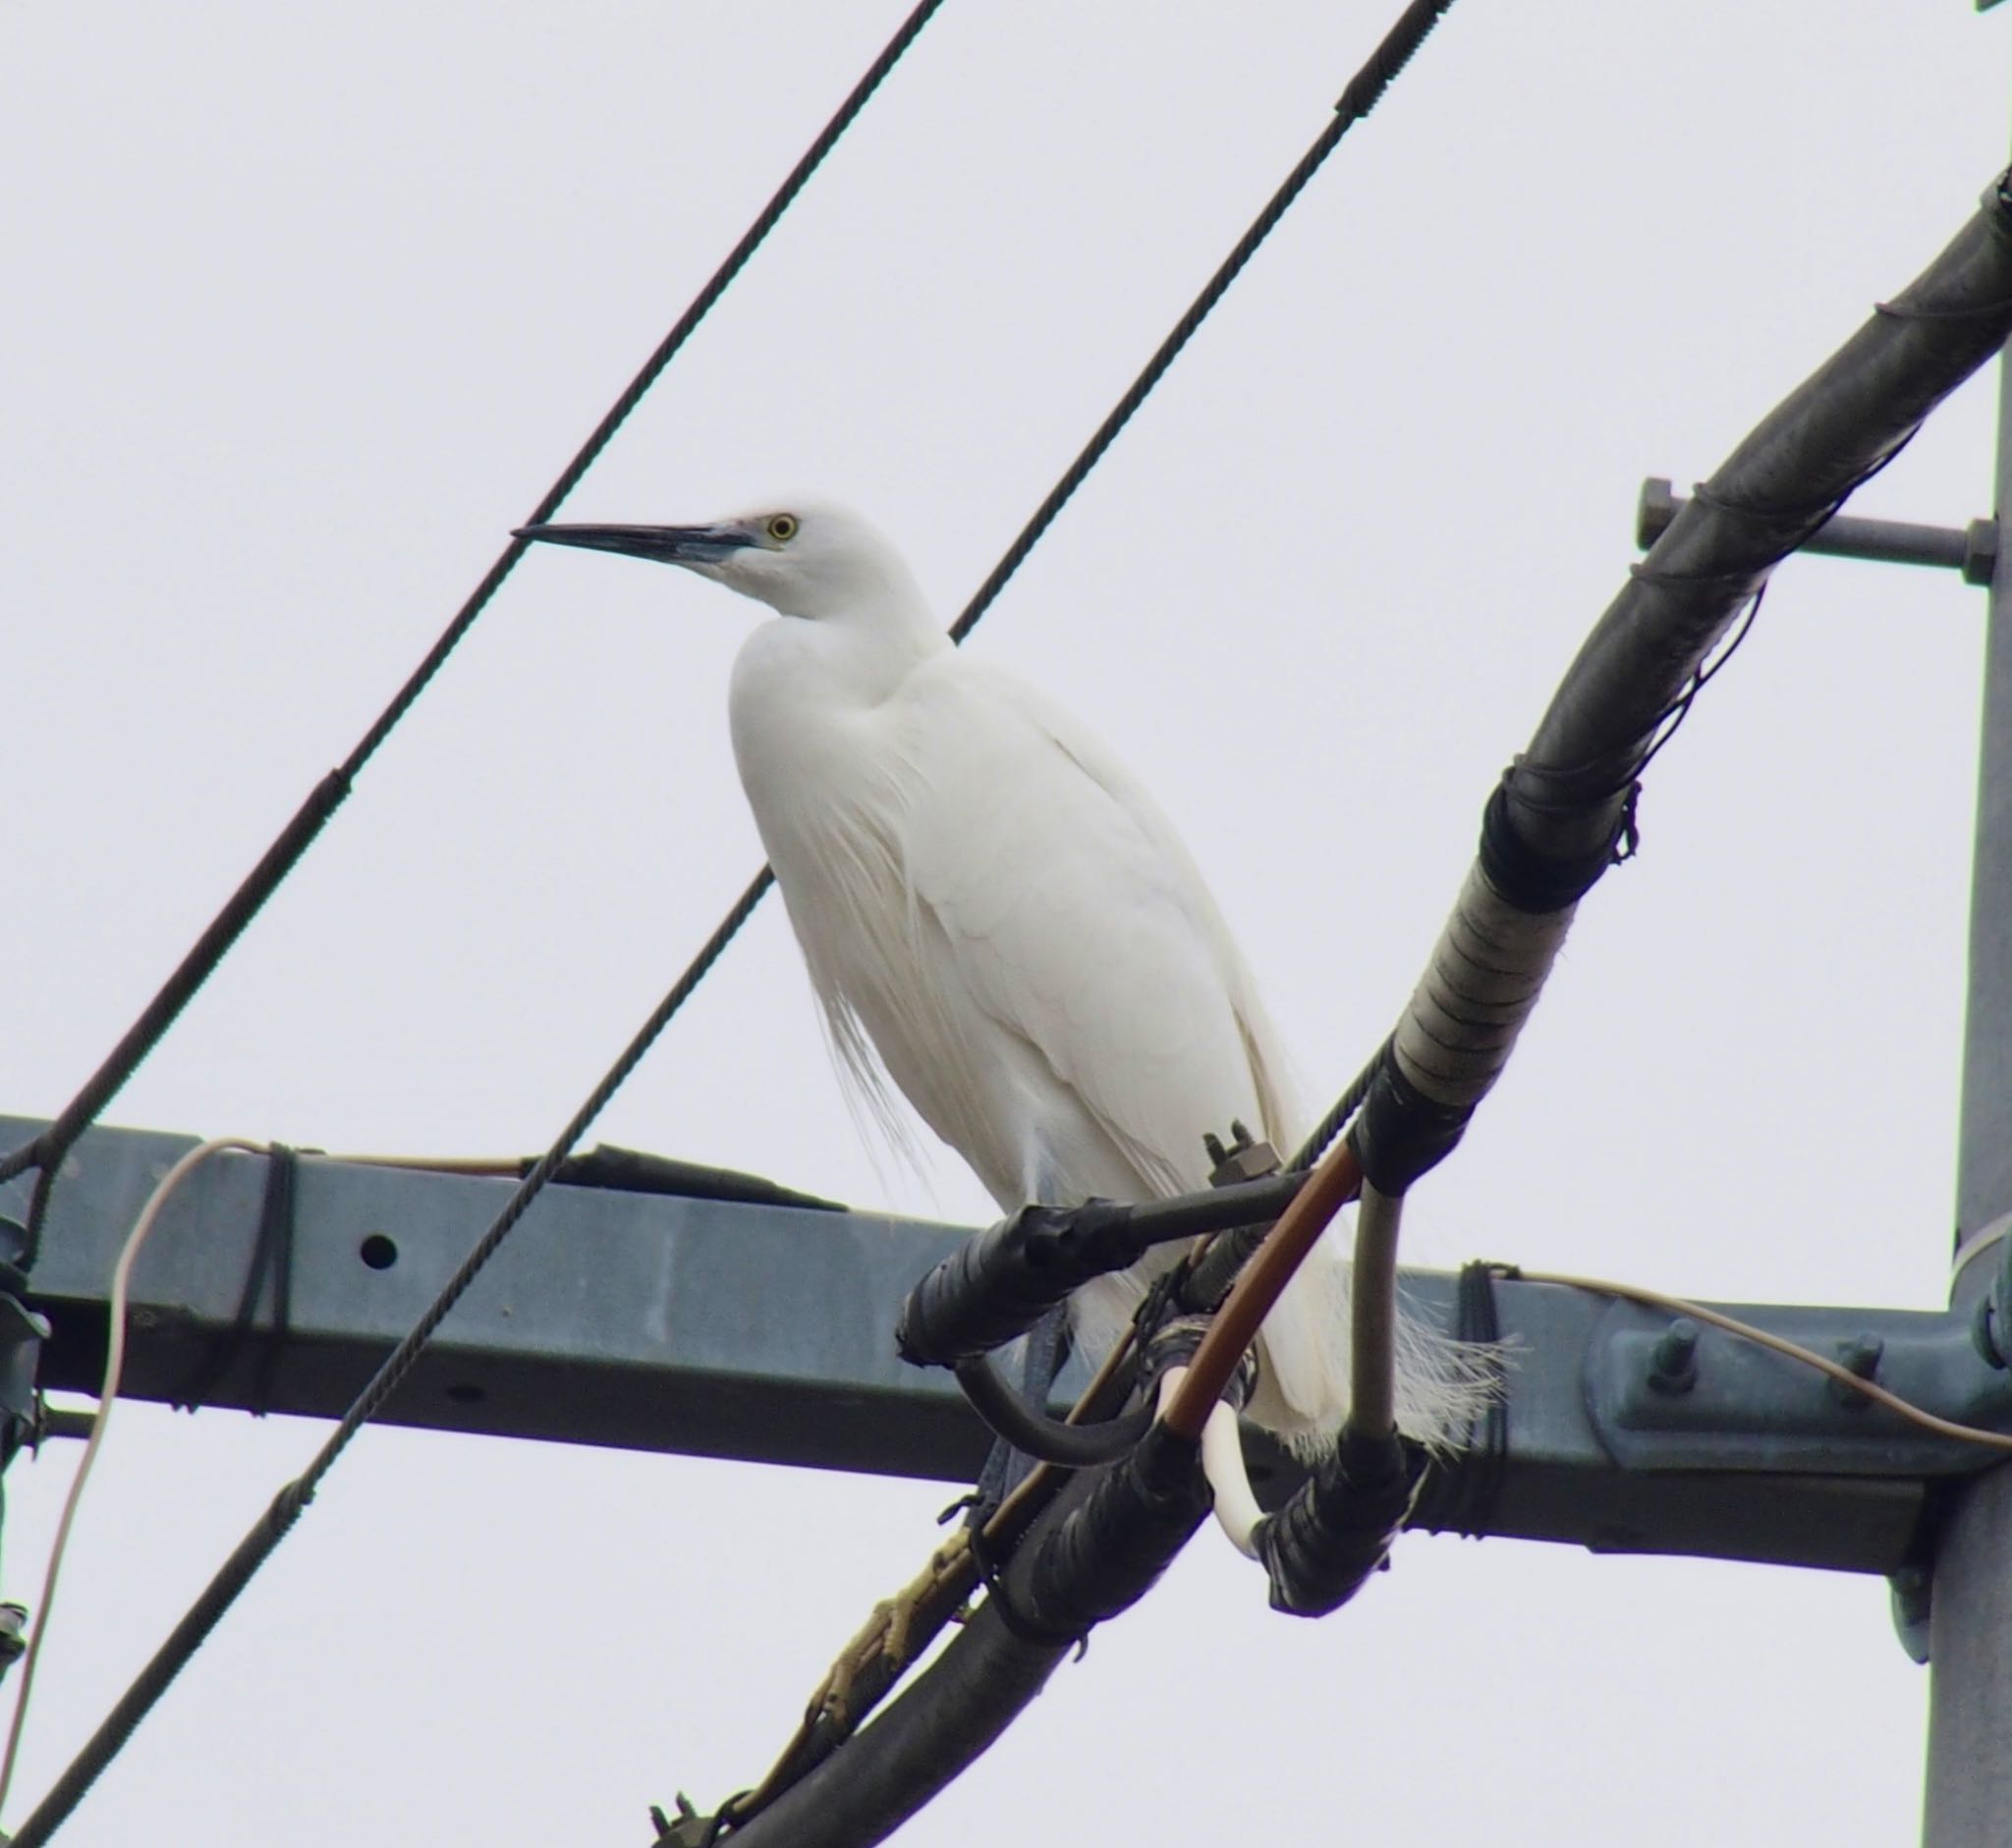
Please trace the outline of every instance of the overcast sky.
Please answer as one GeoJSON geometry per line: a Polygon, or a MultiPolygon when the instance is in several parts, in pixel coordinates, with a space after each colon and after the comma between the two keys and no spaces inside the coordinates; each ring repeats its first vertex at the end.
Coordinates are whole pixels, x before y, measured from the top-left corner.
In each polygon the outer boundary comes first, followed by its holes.
{"type": "MultiPolygon", "coordinates": [[[[68,1098],[318,776],[339,760],[898,23],[897,4],[155,6],[0,3],[0,590],[7,681],[0,1109],[46,1115],[68,1098]]],[[[1311,1094],[1332,1093],[1390,1026],[1470,861],[1482,800],[1628,565],[1641,477],[1698,478],[1958,227],[2005,157],[2008,10],[1979,19],[1962,0],[1695,0],[1683,7],[1466,0],[1307,196],[984,623],[973,645],[1046,685],[1105,732],[1186,830],[1271,998],[1311,1094]]],[[[1716,1299],[1938,1305],[1947,1281],[1983,599],[1949,574],[1804,559],[1781,572],[1755,637],[1649,777],[1640,858],[1592,897],[1508,1079],[1406,1219],[1414,1260],[1581,1267],[1716,1299]]],[[[634,1845],[680,1786],[708,1807],[762,1771],[835,1650],[928,1552],[945,1486],[373,1429],[72,1824],[70,1841],[634,1845]]],[[[701,519],[798,489],[853,500],[899,537],[948,621],[1321,123],[1396,4],[948,5],[567,509],[575,519],[701,519]]],[[[1291,1622],[1212,1530],[903,1841],[1228,1841],[1895,1842],[1916,1829],[1927,1679],[1898,1650],[1880,1581],[1421,1537],[1337,1619],[1291,1622]]],[[[759,862],[725,739],[725,673],[752,610],[683,575],[561,552],[530,557],[276,902],[108,1115],[113,1122],[363,1150],[519,1151],[543,1148],[759,862]]],[[[131,1407],[111,1436],[77,1534],[9,1822],[19,1820],[324,1428],[131,1407]]],[[[767,906],[596,1133],[906,1212],[975,1223],[990,1208],[954,1157],[916,1178],[862,1147],[833,1079],[780,909],[767,906]]],[[[1957,525],[1987,511],[1994,409],[1988,377],[1955,399],[1857,509],[1957,525]]],[[[0,1594],[32,1600],[75,1445],[11,1470],[0,1594]]]]}

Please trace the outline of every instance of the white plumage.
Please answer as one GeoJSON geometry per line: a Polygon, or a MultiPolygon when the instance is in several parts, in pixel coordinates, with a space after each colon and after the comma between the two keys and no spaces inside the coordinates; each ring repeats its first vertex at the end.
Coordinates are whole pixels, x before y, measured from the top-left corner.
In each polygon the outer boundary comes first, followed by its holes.
{"type": "MultiPolygon", "coordinates": [[[[775,609],[740,649],[731,680],[730,714],[737,763],[843,1071],[873,1113],[900,1137],[886,1079],[971,1166],[1001,1207],[1158,1197],[1204,1187],[1210,1165],[1202,1139],[1240,1119],[1288,1151],[1299,1129],[1272,1025],[1200,872],[1161,811],[1088,730],[1034,688],[952,646],[894,546],[856,514],[795,500],[784,510],[698,528],[544,528],[531,535],[679,562],[775,609]]],[[[1253,1416],[1304,1445],[1336,1430],[1347,1407],[1346,1265],[1325,1240],[1264,1323],[1253,1416]]],[[[1473,1396],[1454,1352],[1426,1330],[1410,1329],[1400,1369],[1400,1423],[1436,1441],[1473,1396]]],[[[1078,1340],[1094,1356],[1107,1349],[1138,1302],[1145,1280],[1131,1273],[1088,1286],[1071,1304],[1078,1340]]]]}

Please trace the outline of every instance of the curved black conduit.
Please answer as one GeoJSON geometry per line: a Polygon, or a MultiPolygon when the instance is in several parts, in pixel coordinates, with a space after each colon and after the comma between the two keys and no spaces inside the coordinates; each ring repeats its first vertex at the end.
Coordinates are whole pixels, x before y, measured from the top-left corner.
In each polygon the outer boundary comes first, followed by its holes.
{"type": "Polygon", "coordinates": [[[1562,680],[1532,741],[1487,804],[1477,865],[1379,1068],[1351,1137],[1367,1175],[1382,1192],[1397,1194],[1450,1151],[1508,1058],[1579,899],[1632,844],[1638,777],[1707,677],[1706,661],[1778,564],[1829,519],[1850,492],[1898,452],[1936,404],[1999,350],[2012,330],[2012,175],[2001,175],[1985,193],[1980,210],[1901,297],[1881,306],[1855,335],[1759,424],[1682,510],[1597,622],[1562,680]]]}
{"type": "Polygon", "coordinates": [[[994,1584],[994,1593],[929,1667],[847,1745],[725,1838],[739,1848],[853,1848],[882,1840],[984,1751],[1037,1693],[1064,1656],[1094,1624],[1117,1614],[1143,1596],[1207,1514],[1208,1493],[1195,1446],[1157,1426],[1130,1456],[1106,1473],[1076,1479],[1030,1533],[994,1584]]]}

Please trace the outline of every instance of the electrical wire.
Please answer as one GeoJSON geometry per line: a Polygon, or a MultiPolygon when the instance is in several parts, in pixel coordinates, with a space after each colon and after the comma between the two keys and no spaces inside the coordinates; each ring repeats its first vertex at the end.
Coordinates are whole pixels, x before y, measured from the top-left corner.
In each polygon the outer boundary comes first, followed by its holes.
{"type": "Polygon", "coordinates": [[[1217,1401],[1263,1320],[1297,1269],[1340,1208],[1359,1192],[1363,1179],[1360,1164],[1349,1143],[1335,1142],[1244,1267],[1190,1363],[1188,1373],[1160,1418],[1179,1436],[1199,1442],[1211,1406],[1217,1401]]]}
{"type": "Polygon", "coordinates": [[[1635,1302],[1705,1323],[1808,1366],[1932,1434],[2012,1453],[2012,1434],[1944,1419],[1905,1399],[1830,1358],[1780,1335],[1703,1305],[1641,1286],[1573,1274],[1530,1270],[1518,1266],[1503,1273],[1527,1282],[1562,1286],[1635,1302]]]}
{"type": "Polygon", "coordinates": [[[1351,1318],[1351,1398],[1348,1420],[1351,1428],[1367,1436],[1380,1438],[1395,1431],[1395,1364],[1397,1314],[1397,1256],[1403,1196],[1384,1193],[1366,1180],[1362,1185],[1350,1287],[1351,1318]]]}
{"type": "Polygon", "coordinates": [[[1324,1153],[1335,1138],[1359,1109],[1367,1096],[1378,1069],[1391,1047],[1387,1038],[1351,1082],[1287,1164],[1287,1172],[1309,1169],[1324,1153]]]}
{"type": "Polygon", "coordinates": [[[123,1376],[131,1276],[138,1258],[167,1203],[191,1172],[213,1154],[228,1148],[253,1154],[265,1152],[263,1145],[236,1138],[219,1138],[201,1143],[179,1158],[159,1181],[140,1209],[115,1262],[110,1293],[106,1364],[89,1433],[62,1508],[46,1567],[40,1598],[25,1656],[0,1767],[0,1809],[4,1805],[12,1784],[37,1666],[50,1622],[60,1573],[80,1504],[109,1425],[123,1376]]]}
{"type": "MultiPolygon", "coordinates": [[[[20,1268],[32,1268],[54,1180],[66,1152],[114,1096],[197,992],[350,793],[354,779],[420,697],[530,547],[528,541],[513,537],[429,650],[340,767],[322,779],[113,1050],[63,1110],[34,1140],[0,1158],[0,1182],[37,1169],[20,1268]]],[[[921,0],[732,250],[540,500],[525,526],[548,522],[754,253],[943,1],[921,0]]]]}
{"type": "MultiPolygon", "coordinates": [[[[801,1763],[822,1724],[834,1724],[849,1735],[914,1661],[981,1580],[976,1552],[1009,1548],[1066,1479],[1066,1471],[1039,1461],[1001,1502],[961,1554],[945,1560],[949,1548],[939,1548],[925,1570],[939,1595],[941,1615],[926,1614],[897,1598],[878,1604],[865,1634],[853,1641],[808,1705],[805,1720],[758,1786],[724,1806],[721,1814],[732,1825],[749,1821],[812,1766],[801,1763]],[[859,1697],[860,1680],[876,1657],[884,1654],[896,1621],[902,1622],[902,1647],[890,1672],[866,1700],[859,1697]],[[843,1671],[851,1704],[842,1717],[829,1710],[826,1694],[843,1671]]],[[[1101,1409],[1136,1346],[1136,1331],[1128,1326],[1067,1415],[1067,1424],[1081,1425],[1101,1409]]]]}

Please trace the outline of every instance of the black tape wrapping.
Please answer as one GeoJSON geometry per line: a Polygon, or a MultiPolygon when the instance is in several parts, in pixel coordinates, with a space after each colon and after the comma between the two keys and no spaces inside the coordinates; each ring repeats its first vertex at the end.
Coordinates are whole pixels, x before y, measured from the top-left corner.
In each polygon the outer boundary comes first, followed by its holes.
{"type": "Polygon", "coordinates": [[[1254,1538],[1270,1580],[1270,1603],[1275,1610],[1303,1616],[1324,1616],[1347,1602],[1386,1558],[1392,1539],[1405,1518],[1425,1457],[1393,1434],[1379,1439],[1345,1430],[1336,1451],[1277,1514],[1260,1521],[1254,1538]]]}
{"type": "Polygon", "coordinates": [[[1088,1206],[1061,1210],[1032,1206],[973,1238],[917,1284],[904,1303],[897,1325],[898,1351],[910,1364],[947,1366],[984,1354],[1021,1335],[1083,1283],[1137,1262],[1145,1249],[1131,1233],[1125,1207],[1093,1202],[1088,1206]]]}
{"type": "Polygon", "coordinates": [[[1446,1157],[1459,1143],[1475,1107],[1447,1105],[1428,1098],[1406,1079],[1386,1046],[1361,1110],[1350,1129],[1349,1140],[1368,1181],[1381,1193],[1394,1197],[1403,1195],[1417,1179],[1446,1157]]]}
{"type": "Polygon", "coordinates": [[[1016,1557],[1006,1582],[1018,1620],[1030,1633],[1068,1643],[1130,1606],[1150,1588],[1208,1513],[1211,1495],[1201,1468],[1199,1445],[1156,1423],[1130,1455],[1100,1476],[1083,1503],[1028,1557],[1016,1557]]]}
{"type": "Polygon", "coordinates": [[[1623,822],[1616,824],[1615,835],[1595,852],[1575,859],[1558,859],[1537,852],[1518,834],[1509,808],[1509,784],[1517,772],[1513,766],[1496,786],[1484,809],[1479,852],[1481,867],[1490,886],[1507,904],[1527,914],[1543,915],[1560,911],[1576,903],[1614,862],[1623,822]]]}

